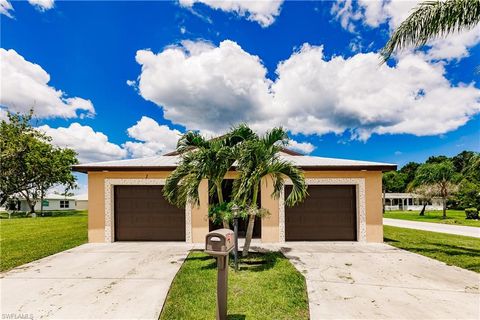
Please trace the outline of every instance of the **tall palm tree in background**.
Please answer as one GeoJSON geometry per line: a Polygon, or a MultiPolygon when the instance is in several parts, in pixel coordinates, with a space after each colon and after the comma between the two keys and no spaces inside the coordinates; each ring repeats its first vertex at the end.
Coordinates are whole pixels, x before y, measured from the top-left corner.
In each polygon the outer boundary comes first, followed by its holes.
{"type": "MultiPolygon", "coordinates": [[[[180,154],[181,160],[177,167],[167,179],[163,191],[166,200],[179,207],[184,207],[188,200],[195,204],[199,204],[199,194],[198,189],[200,184],[203,179],[209,179],[210,194],[216,193],[219,204],[224,204],[224,199],[222,189],[222,182],[226,174],[235,161],[235,148],[241,142],[254,136],[253,131],[245,125],[239,125],[231,130],[228,134],[220,137],[208,140],[197,132],[190,131],[184,134],[179,140],[177,146],[177,150],[180,154]]],[[[228,228],[229,226],[227,221],[223,221],[223,227],[228,228]]]]}
{"type": "Polygon", "coordinates": [[[380,52],[383,62],[386,62],[391,56],[395,50],[403,49],[410,46],[419,47],[425,45],[429,40],[448,35],[455,32],[459,32],[471,29],[480,23],[480,0],[448,0],[444,1],[426,1],[417,6],[411,14],[394,32],[384,48],[380,52]]]}
{"type": "Polygon", "coordinates": [[[293,186],[292,191],[285,201],[286,205],[291,206],[304,200],[307,195],[307,188],[304,177],[303,172],[288,161],[285,161],[280,158],[280,153],[282,146],[286,145],[288,141],[288,136],[285,130],[281,128],[274,128],[261,137],[256,136],[244,141],[237,150],[237,160],[236,169],[239,173],[239,178],[234,181],[234,200],[242,206],[248,207],[248,212],[249,216],[244,248],[242,256],[247,256],[253,233],[255,218],[263,209],[257,208],[257,201],[261,182],[263,177],[271,176],[274,190],[272,196],[277,199],[283,190],[285,179],[290,179],[293,186]]]}

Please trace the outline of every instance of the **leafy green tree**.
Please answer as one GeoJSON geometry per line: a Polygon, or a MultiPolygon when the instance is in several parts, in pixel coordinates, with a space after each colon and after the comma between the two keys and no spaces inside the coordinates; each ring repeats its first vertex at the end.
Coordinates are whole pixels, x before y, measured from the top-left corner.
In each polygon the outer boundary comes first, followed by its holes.
{"type": "Polygon", "coordinates": [[[278,198],[283,189],[286,178],[291,180],[293,188],[291,192],[285,200],[285,205],[292,206],[304,200],[307,195],[307,188],[303,172],[291,163],[280,158],[280,152],[282,147],[288,143],[288,136],[285,130],[281,128],[275,128],[260,137],[256,136],[255,138],[244,141],[238,149],[236,170],[239,172],[239,178],[234,181],[234,200],[242,205],[250,208],[248,211],[249,216],[245,241],[242,256],[248,255],[254,227],[255,216],[265,214],[265,209],[258,208],[257,201],[261,181],[263,177],[270,176],[273,182],[273,190],[272,197],[278,198]]]}
{"type": "Polygon", "coordinates": [[[400,171],[390,171],[384,173],[382,179],[384,188],[386,192],[396,192],[400,193],[405,191],[406,188],[407,174],[399,172],[400,171]]]}
{"type": "MultiPolygon", "coordinates": [[[[210,194],[216,193],[219,205],[224,204],[224,196],[222,190],[222,182],[226,174],[232,166],[235,161],[235,149],[238,144],[254,135],[253,131],[245,125],[239,125],[226,135],[210,140],[206,139],[197,132],[187,132],[178,140],[177,149],[181,156],[181,160],[178,166],[167,179],[163,191],[166,200],[175,205],[183,208],[188,201],[198,205],[199,199],[198,187],[203,179],[208,179],[210,188],[210,194]]],[[[227,219],[222,219],[225,229],[229,226],[227,219]]]]}
{"type": "Polygon", "coordinates": [[[32,111],[28,114],[24,115],[7,113],[7,120],[0,121],[0,205],[2,205],[12,196],[29,187],[34,176],[29,176],[26,167],[26,162],[21,160],[27,156],[33,143],[38,140],[44,140],[48,139],[44,135],[37,131],[31,126],[30,122],[32,118],[32,111]]]}
{"type": "Polygon", "coordinates": [[[469,159],[467,163],[464,167],[462,171],[462,175],[467,179],[476,183],[480,183],[480,153],[476,152],[469,158],[469,159]]]}
{"type": "Polygon", "coordinates": [[[451,158],[451,160],[454,166],[455,166],[456,172],[463,173],[465,169],[467,169],[470,163],[471,159],[477,155],[478,154],[472,151],[463,151],[451,158]]]}
{"type": "Polygon", "coordinates": [[[430,186],[438,189],[438,195],[443,199],[443,218],[446,219],[446,207],[448,198],[458,190],[458,183],[461,177],[455,170],[455,168],[451,161],[448,160],[440,163],[427,163],[422,165],[418,168],[414,182],[414,187],[426,186],[430,186]]]}
{"type": "Polygon", "coordinates": [[[405,179],[404,185],[405,183],[405,188],[408,188],[409,184],[414,180],[416,171],[420,165],[419,163],[413,162],[409,162],[403,166],[399,171],[400,173],[404,175],[405,179]]]}
{"type": "Polygon", "coordinates": [[[480,21],[480,0],[448,0],[444,1],[427,1],[420,3],[406,19],[400,25],[394,32],[385,46],[381,51],[381,56],[384,63],[388,60],[395,50],[402,49],[408,47],[420,47],[426,44],[429,40],[445,36],[449,34],[474,28],[480,21]]]}
{"type": "Polygon", "coordinates": [[[441,155],[437,156],[431,156],[424,162],[427,164],[441,163],[445,161],[449,161],[450,160],[447,156],[441,155]]]}
{"type": "Polygon", "coordinates": [[[426,207],[429,201],[431,201],[434,196],[440,195],[439,189],[438,189],[437,185],[429,184],[423,184],[413,189],[412,191],[416,194],[420,195],[420,196],[423,201],[423,206],[419,214],[420,216],[424,216],[425,214],[426,207]]]}
{"type": "Polygon", "coordinates": [[[480,182],[473,182],[466,179],[463,179],[459,186],[459,189],[456,198],[459,207],[464,209],[473,207],[480,210],[480,182]]]}
{"type": "Polygon", "coordinates": [[[73,150],[55,147],[50,144],[50,138],[41,133],[31,126],[30,121],[33,113],[26,115],[12,114],[8,113],[8,120],[0,121],[0,152],[1,166],[0,181],[2,201],[16,194],[23,194],[33,215],[35,211],[34,207],[37,200],[43,198],[48,189],[56,185],[64,185],[68,188],[73,188],[75,184],[75,177],[71,171],[71,166],[77,163],[76,154],[73,150]]]}

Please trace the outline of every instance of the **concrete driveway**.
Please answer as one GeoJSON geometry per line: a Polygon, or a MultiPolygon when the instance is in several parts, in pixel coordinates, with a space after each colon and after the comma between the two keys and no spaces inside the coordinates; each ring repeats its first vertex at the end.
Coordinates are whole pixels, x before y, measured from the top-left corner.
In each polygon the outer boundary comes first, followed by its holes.
{"type": "Polygon", "coordinates": [[[36,319],[42,318],[55,319],[158,319],[171,282],[189,251],[194,246],[181,243],[138,242],[132,243],[120,242],[109,244],[86,244],[34,262],[20,267],[1,275],[0,281],[2,318],[20,319],[21,316],[36,319]]]}
{"type": "Polygon", "coordinates": [[[480,275],[473,272],[447,265],[441,262],[383,244],[333,243],[289,243],[281,247],[283,252],[306,277],[310,306],[311,319],[480,319],[480,296],[479,291],[480,275]]]}

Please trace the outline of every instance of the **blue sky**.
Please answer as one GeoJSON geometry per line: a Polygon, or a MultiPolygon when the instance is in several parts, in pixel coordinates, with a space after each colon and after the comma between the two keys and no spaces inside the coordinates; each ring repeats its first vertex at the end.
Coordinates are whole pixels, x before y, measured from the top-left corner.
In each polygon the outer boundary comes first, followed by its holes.
{"type": "Polygon", "coordinates": [[[454,155],[464,149],[480,151],[480,76],[473,71],[480,60],[480,29],[432,42],[422,50],[401,52],[389,61],[388,66],[379,67],[375,53],[383,46],[392,30],[417,2],[378,2],[377,6],[363,2],[353,4],[348,1],[292,2],[264,1],[263,5],[238,4],[235,0],[223,5],[212,1],[83,2],[40,0],[6,2],[2,0],[0,4],[2,63],[2,110],[24,111],[33,105],[38,115],[36,124],[54,138],[54,143],[76,149],[82,162],[106,160],[160,154],[172,149],[178,134],[188,129],[200,130],[208,135],[220,134],[236,122],[248,122],[261,132],[275,125],[282,125],[290,130],[295,143],[293,147],[313,155],[391,162],[402,165],[409,161],[424,161],[428,156],[437,154],[454,155]]]}

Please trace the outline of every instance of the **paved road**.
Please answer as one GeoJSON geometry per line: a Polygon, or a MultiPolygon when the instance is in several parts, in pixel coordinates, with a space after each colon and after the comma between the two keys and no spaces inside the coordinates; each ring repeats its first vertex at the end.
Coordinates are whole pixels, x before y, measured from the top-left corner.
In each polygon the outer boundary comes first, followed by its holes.
{"type": "Polygon", "coordinates": [[[413,221],[397,219],[384,218],[383,221],[384,225],[406,228],[437,232],[444,233],[466,236],[480,238],[480,227],[475,227],[454,225],[442,224],[438,223],[422,222],[413,221]]]}
{"type": "Polygon", "coordinates": [[[479,274],[443,263],[439,261],[382,244],[340,243],[287,243],[280,248],[299,271],[303,273],[306,279],[309,299],[310,319],[480,319],[480,293],[479,288],[480,278],[479,274]]]}
{"type": "Polygon", "coordinates": [[[134,243],[122,242],[107,244],[86,244],[22,266],[0,275],[1,302],[1,315],[30,315],[35,319],[158,319],[160,313],[171,283],[192,245],[181,243],[138,242],[134,243]]]}

